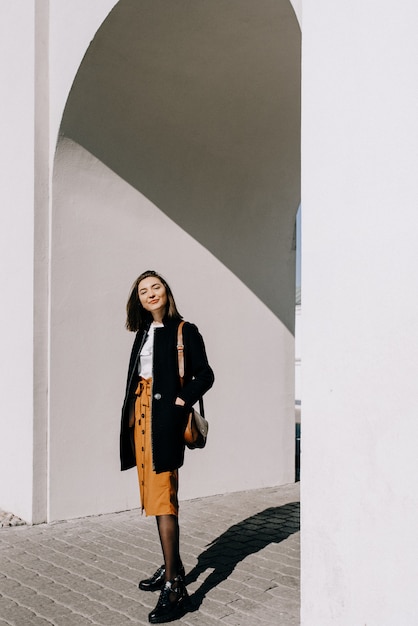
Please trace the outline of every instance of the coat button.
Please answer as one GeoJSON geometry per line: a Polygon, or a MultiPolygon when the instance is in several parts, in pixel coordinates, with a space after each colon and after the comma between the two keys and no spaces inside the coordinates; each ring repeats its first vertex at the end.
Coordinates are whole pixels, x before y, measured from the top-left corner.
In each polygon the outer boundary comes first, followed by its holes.
{"type": "Polygon", "coordinates": [[[154,393],[154,399],[156,400],[160,400],[162,396],[161,395],[160,393],[156,393],[155,395],[154,393]]]}

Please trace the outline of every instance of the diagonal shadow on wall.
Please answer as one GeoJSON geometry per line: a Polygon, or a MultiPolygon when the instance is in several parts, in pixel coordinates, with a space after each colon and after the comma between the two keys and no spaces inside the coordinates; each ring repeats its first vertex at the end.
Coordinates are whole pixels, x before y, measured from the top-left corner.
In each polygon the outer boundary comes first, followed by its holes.
{"type": "Polygon", "coordinates": [[[294,230],[296,213],[300,200],[300,28],[289,0],[223,0],[191,3],[187,0],[120,0],[99,29],[84,57],[70,92],[59,132],[81,145],[146,197],[215,256],[260,298],[292,333],[294,328],[295,272],[294,230]]]}
{"type": "Polygon", "coordinates": [[[197,565],[186,575],[186,584],[196,581],[208,568],[213,570],[191,597],[191,610],[197,610],[209,591],[228,578],[238,564],[250,555],[258,552],[270,544],[281,542],[300,530],[300,506],[298,501],[281,506],[271,507],[232,526],[209,545],[206,550],[199,555],[197,565]]]}

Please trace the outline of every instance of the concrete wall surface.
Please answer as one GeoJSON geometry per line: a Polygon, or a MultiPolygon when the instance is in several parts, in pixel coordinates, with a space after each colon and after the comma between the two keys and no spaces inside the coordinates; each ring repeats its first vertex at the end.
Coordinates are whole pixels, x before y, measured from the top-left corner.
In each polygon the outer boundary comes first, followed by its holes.
{"type": "MultiPolygon", "coordinates": [[[[192,471],[182,487],[182,497],[291,481],[293,477],[293,302],[294,250],[292,245],[294,214],[299,203],[299,33],[290,5],[283,0],[278,4],[264,1],[265,17],[249,3],[222,3],[225,18],[221,35],[228,43],[228,28],[234,29],[234,12],[242,10],[240,37],[248,30],[254,44],[261,43],[259,61],[264,77],[270,78],[262,61],[271,44],[282,50],[277,67],[282,81],[289,76],[289,90],[276,91],[283,121],[280,128],[282,147],[276,156],[267,151],[254,161],[263,140],[277,127],[268,116],[253,115],[257,84],[242,110],[250,115],[246,150],[237,124],[229,124],[233,132],[229,164],[239,162],[224,193],[234,194],[231,224],[210,225],[191,237],[184,225],[174,228],[169,206],[164,206],[164,221],[157,206],[128,184],[126,161],[114,172],[74,142],[61,140],[55,157],[56,140],[66,100],[86,50],[103,23],[110,24],[127,9],[155,10],[154,4],[93,0],[89,3],[40,0],[32,4],[17,2],[3,3],[5,33],[2,65],[10,88],[4,105],[9,124],[2,148],[3,173],[7,182],[2,189],[5,205],[13,206],[14,212],[4,212],[2,281],[7,300],[14,303],[13,311],[3,310],[5,392],[2,398],[2,468],[14,467],[13,477],[2,485],[0,505],[34,522],[134,506],[137,502],[132,485],[120,488],[122,476],[111,477],[115,499],[105,500],[108,486],[100,472],[103,450],[89,446],[89,434],[94,436],[98,413],[90,423],[91,410],[103,411],[106,394],[91,407],[90,387],[71,388],[71,403],[65,386],[78,379],[85,385],[95,364],[86,357],[85,345],[99,346],[102,330],[110,323],[107,312],[101,312],[93,329],[90,307],[102,305],[101,297],[112,299],[110,310],[117,313],[117,349],[119,354],[108,371],[106,360],[101,361],[97,379],[111,375],[112,401],[106,404],[107,426],[112,419],[112,427],[105,435],[110,475],[117,464],[115,406],[120,404],[119,383],[123,381],[129,336],[119,330],[123,327],[122,313],[129,283],[154,257],[145,245],[139,257],[138,240],[126,242],[126,227],[115,240],[124,209],[133,234],[151,211],[163,232],[151,234],[187,243],[186,251],[199,250],[199,261],[193,267],[233,296],[233,301],[245,309],[240,326],[233,325],[229,353],[217,331],[208,331],[208,351],[212,343],[219,394],[225,382],[230,396],[217,413],[239,416],[246,424],[240,435],[246,442],[236,454],[236,468],[230,471],[220,465],[216,480],[210,471],[204,481],[199,474],[198,455],[191,456],[192,471]],[[232,350],[244,351],[243,333],[255,318],[264,330],[269,349],[265,359],[273,374],[264,393],[262,425],[267,420],[267,433],[259,431],[261,471],[250,476],[245,474],[251,411],[241,412],[250,360],[242,358],[231,388],[229,379],[232,350]],[[19,407],[19,418],[12,424],[7,418],[23,377],[29,390],[19,407]],[[268,16],[272,14],[293,48],[290,55],[283,38],[276,43],[268,16]],[[113,301],[113,281],[104,287],[103,267],[120,288],[113,301]],[[200,242],[209,231],[213,236],[211,253],[200,242]],[[265,261],[258,280],[254,252],[265,261]],[[268,174],[270,190],[263,195],[263,172],[268,174]],[[251,29],[245,11],[256,17],[257,28],[251,29]],[[259,142],[250,160],[246,160],[252,140],[259,142]],[[109,212],[105,224],[98,217],[102,206],[109,212]],[[272,162],[278,158],[280,177],[275,176],[272,162]],[[96,282],[105,288],[100,297],[95,290],[96,282]],[[250,236],[261,226],[258,242],[250,236]],[[10,265],[17,280],[8,281],[10,265]],[[107,248],[112,247],[114,257],[106,259],[107,248]],[[227,253],[227,265],[216,259],[227,253]],[[115,257],[122,273],[114,272],[115,257]],[[86,447],[94,451],[87,462],[86,447]],[[243,274],[235,278],[231,266],[243,274]],[[228,242],[227,231],[232,235],[233,246],[228,242]],[[89,478],[87,465],[95,467],[89,478]],[[126,206],[121,207],[120,198],[126,198],[126,206]],[[14,451],[19,448],[17,468],[14,451]],[[268,288],[269,279],[278,289],[268,288]],[[55,161],[54,189],[51,184],[55,161]],[[264,455],[262,443],[270,449],[264,455]],[[90,428],[85,439],[83,428],[90,428]]],[[[208,318],[204,299],[194,311],[195,297],[181,280],[175,293],[188,292],[183,311],[200,325],[208,318]]],[[[215,198],[217,181],[204,172],[201,199],[209,205],[208,192],[215,198]]],[[[160,262],[153,263],[161,270],[177,266],[168,242],[160,262]]],[[[235,101],[243,84],[224,89],[235,101]]],[[[178,202],[183,184],[164,196],[178,202]]],[[[189,223],[199,224],[189,197],[189,223]]],[[[106,146],[108,155],[119,146],[119,138],[106,146]]],[[[258,90],[273,113],[269,94],[258,90]]],[[[257,53],[251,57],[251,71],[257,71],[257,53]]],[[[223,181],[228,181],[228,167],[221,166],[223,181]]],[[[277,59],[273,46],[269,59],[277,59]]],[[[173,5],[161,3],[161,11],[173,5]]],[[[212,136],[223,139],[222,130],[212,136]]],[[[176,274],[186,275],[181,266],[176,274]]],[[[132,127],[126,117],[125,129],[132,127]]]]}
{"type": "Polygon", "coordinates": [[[0,6],[2,99],[1,103],[2,139],[0,148],[1,178],[0,278],[2,293],[1,323],[0,466],[0,507],[10,511],[30,522],[45,521],[47,514],[47,472],[49,344],[49,236],[50,188],[54,154],[59,126],[68,92],[86,48],[103,20],[115,2],[97,1],[64,3],[58,0],[29,2],[18,0],[4,0],[0,6]]]}
{"type": "Polygon", "coordinates": [[[120,411],[125,387],[127,366],[133,335],[124,329],[126,301],[131,284],[143,269],[155,268],[167,278],[183,316],[197,324],[203,335],[216,378],[215,388],[207,394],[205,405],[210,425],[209,444],[205,450],[188,452],[180,477],[180,498],[188,498],[290,482],[294,480],[293,367],[293,336],[263,303],[210,253],[148,200],[81,147],[68,139],[62,139],[58,148],[54,178],[53,251],[51,319],[50,449],[49,520],[138,507],[139,503],[136,470],[120,473],[118,439],[120,411]],[[268,375],[260,376],[254,370],[254,362],[261,362],[268,375]],[[248,471],[249,458],[257,471],[248,471]]]}
{"type": "MultiPolygon", "coordinates": [[[[379,626],[416,624],[417,520],[416,472],[418,331],[417,256],[416,251],[417,159],[416,72],[418,11],[415,0],[374,2],[319,0],[303,5],[303,291],[302,626],[379,626]]],[[[240,328],[231,323],[238,302],[247,326],[257,318],[257,333],[249,338],[256,355],[262,339],[268,353],[262,357],[277,373],[278,386],[262,378],[257,398],[271,396],[293,412],[292,382],[285,379],[293,367],[290,331],[229,269],[157,206],[78,143],[65,138],[58,143],[53,203],[49,191],[35,195],[37,172],[52,176],[53,155],[65,101],[89,42],[116,3],[111,0],[30,2],[3,0],[1,7],[1,68],[5,94],[1,103],[4,126],[1,148],[1,320],[0,469],[1,505],[28,520],[43,518],[32,496],[39,490],[34,478],[40,467],[51,467],[41,504],[50,519],[107,509],[106,488],[113,491],[117,508],[136,505],[136,477],[118,473],[115,441],[124,369],[131,338],[123,330],[123,304],[130,281],[151,261],[168,276],[184,315],[199,323],[219,380],[207,400],[213,447],[189,456],[187,477],[181,486],[184,497],[211,491],[216,446],[223,450],[220,424],[227,418],[231,433],[245,408],[243,396],[226,386],[232,365],[232,349],[240,358],[238,370],[247,389],[252,360],[244,350],[240,328]],[[226,304],[222,331],[204,302],[190,296],[188,286],[194,277],[182,274],[185,258],[169,255],[173,238],[184,243],[184,254],[195,253],[198,274],[235,297],[226,304]],[[35,20],[47,42],[47,138],[49,153],[44,163],[37,142],[46,143],[34,128],[45,83],[35,80],[34,52],[46,54],[35,42],[35,20]],[[37,427],[47,418],[34,410],[34,400],[46,392],[32,368],[40,353],[48,355],[49,448],[37,427]],[[49,272],[40,303],[32,292],[41,250],[49,272]],[[34,215],[43,234],[51,232],[52,241],[34,241],[34,215]],[[162,259],[155,256],[151,243],[158,234],[166,248],[162,259]],[[137,222],[144,228],[145,247],[137,246],[137,222]],[[130,227],[123,229],[114,214],[116,205],[130,227]],[[112,337],[108,351],[103,346],[102,336],[112,337]]],[[[271,430],[266,438],[241,421],[241,446],[230,452],[233,462],[219,473],[217,486],[223,490],[235,488],[238,471],[248,487],[257,486],[244,464],[247,438],[254,437],[272,453],[271,430]]],[[[279,479],[267,462],[260,484],[279,479]]],[[[273,435],[286,437],[287,420],[273,435]]],[[[273,470],[281,471],[288,449],[273,470]]]]}
{"type": "Polygon", "coordinates": [[[417,624],[416,584],[418,579],[418,500],[416,451],[417,445],[418,298],[417,217],[418,192],[417,161],[418,129],[417,105],[418,7],[414,0],[397,3],[386,0],[378,2],[320,0],[304,4],[302,187],[303,396],[302,491],[302,626],[392,626],[417,624]]]}
{"type": "Polygon", "coordinates": [[[62,0],[48,0],[49,4],[49,64],[50,86],[49,118],[50,130],[50,159],[52,163],[56,147],[57,139],[65,104],[73,82],[81,62],[98,29],[116,4],[118,0],[73,0],[69,2],[62,2],[62,0]]]}
{"type": "Polygon", "coordinates": [[[0,506],[30,520],[32,514],[33,438],[33,290],[34,220],[34,100],[35,94],[34,59],[34,26],[35,20],[33,3],[18,0],[2,1],[0,12],[0,40],[1,76],[3,96],[1,100],[2,136],[0,144],[1,179],[0,190],[1,205],[0,220],[0,286],[1,290],[0,325],[1,342],[0,361],[0,489],[1,493],[0,506]]]}
{"type": "Polygon", "coordinates": [[[196,4],[192,11],[189,2],[121,0],[98,31],[81,64],[67,101],[60,132],[80,144],[148,198],[218,258],[266,304],[292,332],[294,325],[294,305],[289,306],[287,295],[294,287],[295,278],[287,262],[277,263],[276,251],[292,244],[296,206],[300,192],[300,29],[289,2],[238,0],[196,4]]]}
{"type": "Polygon", "coordinates": [[[300,405],[302,397],[302,370],[301,347],[302,323],[302,314],[301,305],[297,304],[295,311],[295,399],[300,405]]]}
{"type": "Polygon", "coordinates": [[[123,330],[123,312],[129,286],[140,272],[151,266],[164,273],[173,287],[182,313],[202,327],[217,379],[215,389],[207,397],[213,442],[203,454],[190,454],[181,477],[181,498],[187,498],[293,481],[294,477],[294,351],[293,346],[295,253],[293,240],[295,216],[299,201],[299,146],[300,32],[289,2],[253,4],[239,2],[198,5],[192,13],[187,2],[176,3],[121,0],[95,35],[78,71],[65,108],[55,162],[51,215],[51,252],[50,393],[48,519],[53,520],[138,506],[135,474],[119,475],[118,464],[119,414],[131,338],[123,330]],[[254,410],[246,395],[255,359],[269,372],[258,386],[257,427],[253,426],[254,410]],[[245,472],[251,456],[258,471],[245,472]],[[214,43],[213,27],[223,21],[214,43]],[[279,40],[273,22],[284,36],[279,40]]]}

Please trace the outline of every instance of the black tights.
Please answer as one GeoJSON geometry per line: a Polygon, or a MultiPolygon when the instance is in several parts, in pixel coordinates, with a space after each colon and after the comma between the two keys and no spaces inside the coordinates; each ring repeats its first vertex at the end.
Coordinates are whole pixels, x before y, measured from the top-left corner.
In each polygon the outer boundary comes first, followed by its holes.
{"type": "Polygon", "coordinates": [[[173,580],[178,574],[181,563],[179,551],[179,530],[178,517],[175,515],[161,515],[156,516],[157,524],[165,565],[165,580],[173,580]]]}

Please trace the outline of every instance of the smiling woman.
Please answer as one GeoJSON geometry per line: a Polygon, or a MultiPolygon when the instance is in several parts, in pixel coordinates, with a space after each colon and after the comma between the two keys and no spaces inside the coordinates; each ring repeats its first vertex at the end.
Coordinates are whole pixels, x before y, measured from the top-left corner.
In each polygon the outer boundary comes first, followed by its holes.
{"type": "Polygon", "coordinates": [[[167,299],[166,289],[159,279],[152,277],[148,277],[141,280],[140,284],[138,286],[138,291],[140,302],[144,309],[152,313],[155,322],[161,322],[164,316],[167,299]]]}
{"type": "Polygon", "coordinates": [[[214,376],[208,362],[202,337],[195,326],[188,323],[184,324],[185,371],[183,387],[179,378],[177,351],[177,330],[182,318],[178,311],[169,284],[155,271],[145,271],[133,284],[127,305],[127,329],[137,333],[130,359],[125,399],[122,410],[121,433],[121,470],[137,466],[141,505],[147,515],[155,515],[164,559],[164,563],[150,578],[140,581],[139,588],[145,591],[161,590],[160,600],[149,616],[150,623],[160,623],[172,620],[180,616],[187,606],[188,596],[184,581],[185,571],[180,557],[178,513],[178,469],[182,466],[184,458],[184,427],[188,410],[213,384],[214,376]]]}

